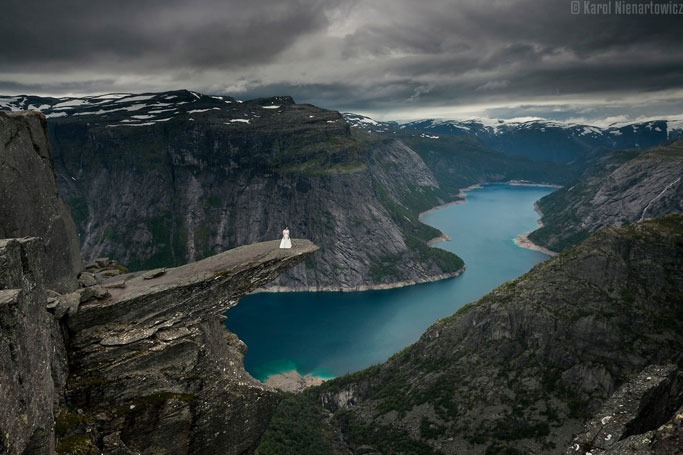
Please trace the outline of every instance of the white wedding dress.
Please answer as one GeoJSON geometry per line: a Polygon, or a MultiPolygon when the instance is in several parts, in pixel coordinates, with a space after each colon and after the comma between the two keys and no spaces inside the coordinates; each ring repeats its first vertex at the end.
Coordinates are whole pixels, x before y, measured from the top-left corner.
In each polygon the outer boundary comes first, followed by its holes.
{"type": "Polygon", "coordinates": [[[283,237],[280,243],[280,244],[279,248],[283,248],[288,249],[292,247],[292,245],[289,234],[289,230],[285,229],[284,231],[283,229],[283,237]]]}

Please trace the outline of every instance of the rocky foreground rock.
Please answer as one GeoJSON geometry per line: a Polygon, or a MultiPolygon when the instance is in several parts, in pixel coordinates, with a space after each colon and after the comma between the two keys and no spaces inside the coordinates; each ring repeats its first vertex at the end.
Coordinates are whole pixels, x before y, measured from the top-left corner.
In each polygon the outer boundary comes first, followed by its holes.
{"type": "Polygon", "coordinates": [[[319,248],[307,240],[293,238],[293,248],[281,251],[278,240],[239,247],[181,267],[125,274],[111,261],[102,257],[76,280],[83,265],[72,256],[78,245],[70,216],[58,198],[43,117],[40,113],[0,114],[0,192],[3,196],[0,232],[20,237],[0,240],[0,454],[121,454],[245,453],[254,448],[281,396],[246,373],[241,365],[246,346],[222,325],[222,314],[243,295],[275,278],[280,273],[307,258],[319,248]]]}
{"type": "Polygon", "coordinates": [[[254,446],[279,400],[278,394],[246,373],[241,362],[247,347],[221,323],[221,315],[243,295],[270,281],[283,271],[298,263],[318,249],[308,240],[294,239],[292,250],[278,249],[279,241],[266,242],[238,248],[177,268],[116,276],[102,285],[109,295],[82,302],[77,311],[65,319],[70,341],[70,376],[66,393],[70,416],[64,416],[63,421],[76,418],[79,423],[66,431],[67,438],[91,435],[93,444],[108,453],[243,453],[254,446]]]}

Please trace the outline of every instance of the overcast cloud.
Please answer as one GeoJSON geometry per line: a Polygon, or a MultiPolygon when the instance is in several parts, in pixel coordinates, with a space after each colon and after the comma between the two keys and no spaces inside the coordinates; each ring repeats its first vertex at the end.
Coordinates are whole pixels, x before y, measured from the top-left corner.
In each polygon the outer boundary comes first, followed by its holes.
{"type": "Polygon", "coordinates": [[[616,15],[616,0],[611,1],[612,14],[592,14],[584,8],[604,1],[579,2],[579,14],[572,14],[570,0],[449,1],[445,0],[152,0],[84,1],[4,0],[3,38],[0,42],[0,94],[38,94],[59,96],[117,92],[143,92],[187,88],[209,94],[225,94],[242,98],[291,94],[296,100],[338,110],[365,113],[384,119],[400,118],[489,116],[507,118],[528,115],[602,123],[607,118],[639,118],[646,116],[683,114],[683,15],[616,15]]]}

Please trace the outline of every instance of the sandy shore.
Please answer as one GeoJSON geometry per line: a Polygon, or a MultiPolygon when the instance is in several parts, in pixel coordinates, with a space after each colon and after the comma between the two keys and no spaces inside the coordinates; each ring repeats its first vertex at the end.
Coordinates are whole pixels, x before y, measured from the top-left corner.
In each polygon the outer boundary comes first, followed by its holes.
{"type": "Polygon", "coordinates": [[[557,253],[550,250],[544,247],[538,245],[529,240],[527,236],[531,233],[525,233],[527,234],[522,234],[515,238],[514,241],[515,244],[520,247],[532,250],[539,251],[550,256],[555,256],[557,253]]]}
{"type": "Polygon", "coordinates": [[[269,376],[265,382],[265,384],[273,388],[286,392],[299,393],[309,387],[316,386],[321,384],[327,379],[316,376],[310,374],[302,375],[295,370],[285,372],[269,376]]]}
{"type": "MultiPolygon", "coordinates": [[[[526,248],[532,250],[539,251],[550,256],[554,256],[558,253],[552,251],[544,247],[538,245],[531,241],[528,236],[531,232],[520,235],[514,239],[514,243],[519,247],[526,248]]],[[[542,219],[543,213],[535,202],[534,209],[539,216],[537,223],[539,228],[543,227],[542,219]]],[[[548,185],[542,185],[545,186],[550,186],[548,185]]]]}

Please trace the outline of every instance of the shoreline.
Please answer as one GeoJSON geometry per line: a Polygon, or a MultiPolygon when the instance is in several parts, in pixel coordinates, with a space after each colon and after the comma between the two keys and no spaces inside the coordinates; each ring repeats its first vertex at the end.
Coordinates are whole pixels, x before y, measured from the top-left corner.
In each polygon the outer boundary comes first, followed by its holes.
{"type": "Polygon", "coordinates": [[[371,285],[361,285],[353,287],[335,287],[331,286],[313,287],[301,287],[275,286],[256,289],[248,295],[266,292],[274,293],[285,292],[358,292],[376,290],[383,290],[394,289],[421,284],[429,283],[439,281],[456,277],[462,274],[466,270],[466,265],[454,272],[436,275],[429,277],[416,280],[410,280],[391,283],[371,285]]]}
{"type": "MultiPolygon", "coordinates": [[[[528,238],[532,231],[526,233],[518,235],[513,241],[517,246],[523,248],[538,251],[552,257],[558,254],[558,253],[536,244],[528,238]]],[[[537,203],[534,203],[534,211],[539,215],[539,219],[537,221],[538,229],[544,226],[542,220],[543,214],[539,207],[537,203]]]]}
{"type": "Polygon", "coordinates": [[[452,239],[449,235],[445,234],[443,234],[430,240],[427,243],[428,246],[433,247],[434,244],[447,241],[451,241],[452,239]]]}
{"type": "Polygon", "coordinates": [[[513,186],[518,186],[541,187],[550,187],[558,189],[563,187],[562,185],[547,183],[537,183],[521,180],[511,180],[507,182],[506,183],[513,186]]]}
{"type": "Polygon", "coordinates": [[[536,251],[538,251],[552,257],[558,254],[558,253],[552,251],[544,247],[538,245],[528,239],[529,232],[525,234],[521,234],[512,240],[518,247],[536,251]]]}

